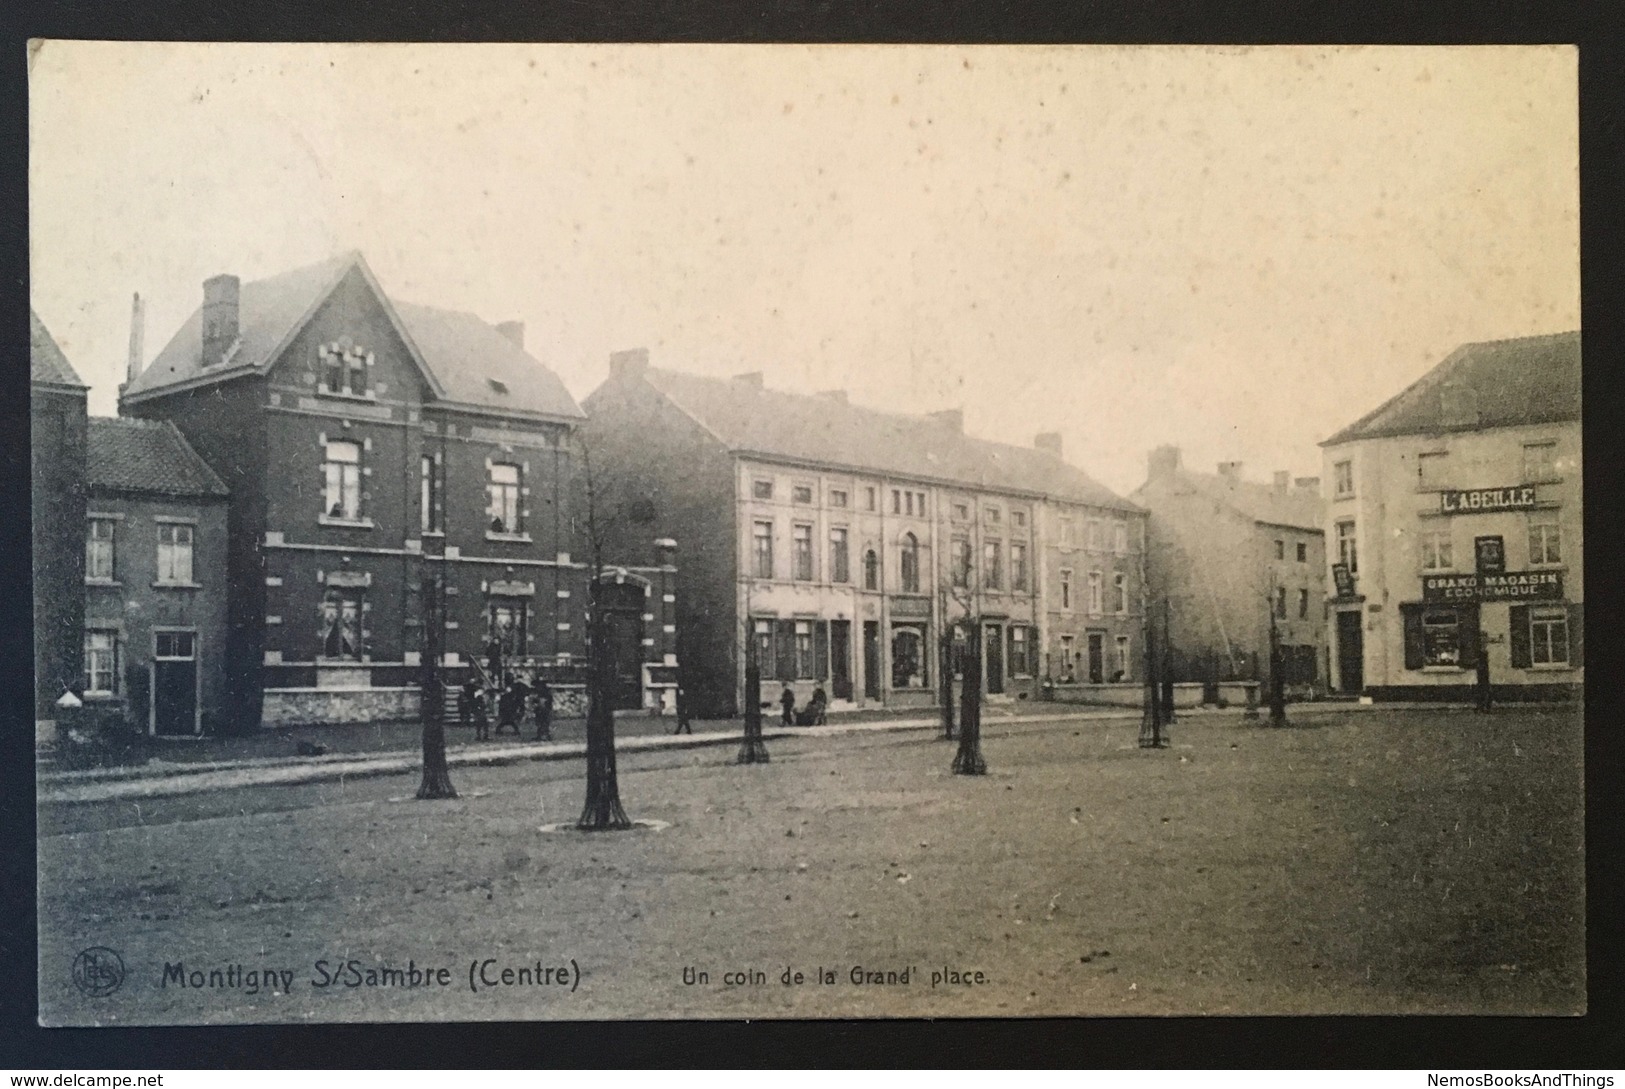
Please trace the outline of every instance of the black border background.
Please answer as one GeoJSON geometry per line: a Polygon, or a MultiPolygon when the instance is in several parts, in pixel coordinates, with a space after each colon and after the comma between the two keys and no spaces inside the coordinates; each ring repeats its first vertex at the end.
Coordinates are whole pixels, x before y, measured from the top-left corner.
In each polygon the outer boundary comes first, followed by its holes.
{"type": "Polygon", "coordinates": [[[9,334],[0,343],[0,602],[0,691],[8,692],[0,736],[0,1067],[75,1070],[118,1068],[711,1066],[1207,1068],[1617,1069],[1625,1058],[1625,1017],[1620,997],[1622,750],[1619,579],[1602,544],[1622,540],[1615,478],[1621,467],[1615,372],[1620,367],[1622,146],[1625,35],[1607,0],[1571,5],[1490,1],[1338,0],[1329,3],[1057,0],[910,0],[896,5],[809,0],[551,0],[312,2],[27,0],[0,8],[0,305],[9,334]],[[966,43],[1467,44],[1580,44],[1586,537],[1593,545],[1587,593],[1591,654],[1587,717],[1588,1016],[1581,1018],[1222,1018],[785,1022],[612,1022],[42,1030],[37,1028],[31,699],[27,414],[27,129],[25,40],[29,38],[210,40],[902,42],[966,43]]]}

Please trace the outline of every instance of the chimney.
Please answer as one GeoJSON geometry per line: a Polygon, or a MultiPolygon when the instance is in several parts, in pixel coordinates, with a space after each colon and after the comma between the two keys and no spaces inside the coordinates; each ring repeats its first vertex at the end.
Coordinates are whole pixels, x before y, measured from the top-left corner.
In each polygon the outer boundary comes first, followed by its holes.
{"type": "Polygon", "coordinates": [[[758,390],[762,389],[764,385],[763,378],[763,373],[759,371],[754,371],[736,375],[733,378],[734,381],[758,390]]]}
{"type": "Polygon", "coordinates": [[[1284,494],[1290,489],[1291,475],[1289,471],[1276,471],[1273,475],[1274,490],[1278,493],[1284,494]]]}
{"type": "Polygon", "coordinates": [[[1060,432],[1047,432],[1037,434],[1034,439],[1034,448],[1049,453],[1057,458],[1063,458],[1062,436],[1060,432]]]}
{"type": "Polygon", "coordinates": [[[1181,451],[1178,446],[1165,444],[1154,448],[1148,456],[1148,473],[1151,478],[1162,478],[1170,476],[1181,468],[1181,451]]]}
{"type": "Polygon", "coordinates": [[[1218,462],[1217,471],[1220,476],[1232,482],[1236,482],[1240,480],[1243,462],[1239,461],[1218,462]]]}
{"type": "Polygon", "coordinates": [[[949,427],[956,432],[963,433],[964,429],[963,410],[958,408],[934,411],[928,414],[930,418],[949,427]]]}
{"type": "Polygon", "coordinates": [[[139,294],[135,292],[132,303],[131,325],[128,350],[127,367],[127,381],[132,382],[138,377],[144,367],[144,304],[139,294]]]}
{"type": "Polygon", "coordinates": [[[846,390],[842,389],[834,389],[819,392],[817,396],[843,405],[849,403],[848,394],[846,390]]]}
{"type": "Polygon", "coordinates": [[[639,378],[647,371],[649,363],[649,353],[647,348],[635,348],[627,350],[615,351],[611,353],[609,363],[611,376],[615,378],[639,378]]]}
{"type": "Polygon", "coordinates": [[[1293,483],[1297,489],[1309,491],[1319,494],[1321,481],[1320,476],[1296,477],[1293,483]]]}
{"type": "Polygon", "coordinates": [[[204,300],[201,314],[202,322],[202,365],[206,367],[215,366],[225,362],[227,354],[239,336],[239,316],[240,282],[238,277],[228,274],[221,274],[204,281],[204,300]]]}
{"type": "Polygon", "coordinates": [[[496,325],[496,330],[509,340],[517,347],[524,349],[524,322],[515,320],[500,323],[496,325]]]}

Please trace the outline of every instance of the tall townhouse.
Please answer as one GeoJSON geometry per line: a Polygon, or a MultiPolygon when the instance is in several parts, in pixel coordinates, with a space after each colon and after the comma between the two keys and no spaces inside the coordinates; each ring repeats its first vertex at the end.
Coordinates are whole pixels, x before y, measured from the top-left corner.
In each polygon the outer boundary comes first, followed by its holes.
{"type": "Polygon", "coordinates": [[[672,536],[683,545],[678,628],[687,689],[700,714],[733,714],[750,699],[771,700],[789,683],[802,703],[822,686],[835,707],[927,707],[937,700],[940,637],[975,623],[984,659],[984,685],[993,699],[1030,696],[1063,655],[1098,657],[1100,672],[1135,669],[1141,637],[1140,511],[1061,459],[1058,436],[1043,436],[1045,449],[1021,448],[967,437],[957,410],[919,418],[851,406],[842,392],[800,396],[765,388],[760,372],[720,380],[651,367],[645,350],[614,354],[609,379],[586,399],[590,454],[618,494],[619,530],[630,542],[672,536]],[[1099,546],[1088,552],[1050,540],[1068,519],[1099,546]],[[744,692],[744,666],[752,650],[762,670],[761,691],[744,692]]]}
{"type": "MultiPolygon", "coordinates": [[[[418,713],[416,678],[432,622],[443,626],[443,666],[466,667],[495,638],[507,656],[545,664],[577,661],[584,653],[587,571],[575,501],[578,466],[574,438],[584,416],[557,376],[525,351],[521,323],[489,324],[472,315],[388,298],[362,256],[353,253],[252,283],[224,274],[204,282],[202,304],[152,361],[121,389],[121,414],[173,423],[228,487],[229,618],[226,661],[228,713],[236,726],[411,718],[418,713]]],[[[652,697],[653,674],[672,653],[664,628],[666,563],[615,570],[611,592],[622,677],[617,702],[636,707],[652,697]]]]}
{"type": "Polygon", "coordinates": [[[1150,548],[1147,566],[1154,616],[1166,630],[1176,681],[1202,681],[1267,678],[1272,624],[1282,653],[1284,682],[1296,693],[1319,692],[1325,684],[1325,505],[1320,496],[1320,477],[1293,477],[1278,470],[1269,484],[1243,479],[1241,462],[1221,462],[1213,474],[1183,467],[1178,446],[1161,446],[1150,452],[1147,481],[1130,496],[1149,511],[1150,548]]]}
{"type": "Polygon", "coordinates": [[[1583,568],[1579,333],[1568,333],[1462,345],[1413,385],[1322,443],[1330,492],[1327,515],[1333,682],[1340,691],[1387,699],[1469,699],[1479,658],[1485,656],[1497,698],[1578,697],[1583,690],[1583,568]]]}
{"type": "Polygon", "coordinates": [[[83,663],[85,476],[87,453],[87,389],[41,320],[31,311],[30,375],[31,499],[36,720],[52,718],[54,701],[66,691],[82,689],[83,663]]]}

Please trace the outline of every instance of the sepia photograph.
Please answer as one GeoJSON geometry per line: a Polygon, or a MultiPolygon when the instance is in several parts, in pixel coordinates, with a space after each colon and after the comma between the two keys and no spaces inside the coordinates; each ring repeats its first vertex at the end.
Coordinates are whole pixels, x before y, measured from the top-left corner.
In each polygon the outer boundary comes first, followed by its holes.
{"type": "Polygon", "coordinates": [[[186,43],[31,41],[28,128],[31,465],[39,1024],[50,1027],[508,1021],[1472,1014],[1574,1018],[1587,1012],[1578,51],[1572,46],[1121,46],[186,43]]]}

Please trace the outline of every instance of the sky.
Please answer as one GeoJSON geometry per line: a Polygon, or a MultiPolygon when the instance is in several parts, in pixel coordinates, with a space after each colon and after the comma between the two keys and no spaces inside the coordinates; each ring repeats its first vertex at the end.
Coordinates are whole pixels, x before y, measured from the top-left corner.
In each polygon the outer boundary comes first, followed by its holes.
{"type": "Polygon", "coordinates": [[[391,297],[526,323],[526,347],[582,400],[605,376],[611,351],[647,346],[653,365],[721,376],[759,369],[770,387],[803,393],[843,387],[855,403],[904,413],[963,407],[968,433],[1027,446],[1038,432],[1061,431],[1067,459],[1123,494],[1142,483],[1149,449],[1176,443],[1189,467],[1240,459],[1249,478],[1321,473],[1320,441],[1411,383],[1461,343],[1579,328],[1577,57],[1572,47],[1108,47],[335,45],[43,42],[30,55],[30,196],[32,304],[90,388],[92,414],[113,414],[127,356],[132,292],[145,298],[147,362],[201,302],[201,281],[223,271],[251,280],[360,249],[391,297]]]}

